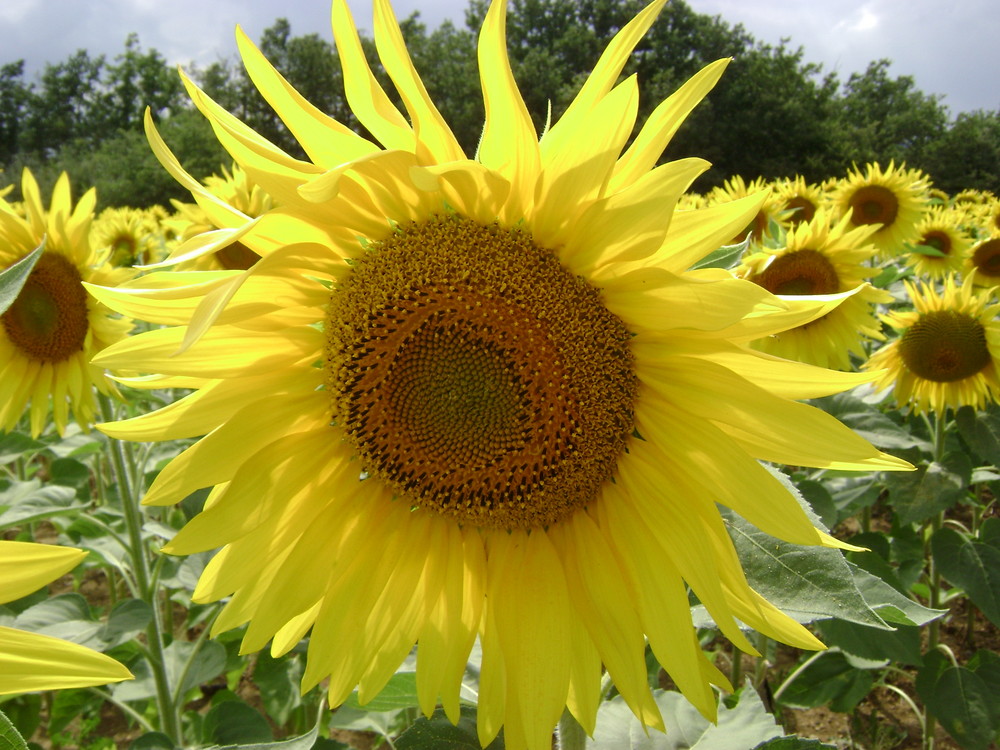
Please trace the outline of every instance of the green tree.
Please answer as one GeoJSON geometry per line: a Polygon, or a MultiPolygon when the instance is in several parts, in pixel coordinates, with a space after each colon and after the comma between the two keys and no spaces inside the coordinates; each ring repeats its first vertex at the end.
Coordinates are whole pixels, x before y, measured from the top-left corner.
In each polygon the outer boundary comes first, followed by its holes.
{"type": "Polygon", "coordinates": [[[920,166],[930,174],[936,186],[950,193],[955,193],[968,188],[991,191],[1000,195],[1000,111],[974,111],[959,114],[949,128],[927,146],[920,166]]]}
{"type": "Polygon", "coordinates": [[[865,72],[852,74],[844,85],[835,117],[840,139],[840,148],[849,160],[860,162],[875,161],[887,163],[891,160],[905,161],[912,166],[918,166],[929,146],[947,129],[948,111],[941,103],[939,96],[925,94],[917,89],[911,76],[889,77],[890,60],[882,59],[870,63],[865,72]]]}

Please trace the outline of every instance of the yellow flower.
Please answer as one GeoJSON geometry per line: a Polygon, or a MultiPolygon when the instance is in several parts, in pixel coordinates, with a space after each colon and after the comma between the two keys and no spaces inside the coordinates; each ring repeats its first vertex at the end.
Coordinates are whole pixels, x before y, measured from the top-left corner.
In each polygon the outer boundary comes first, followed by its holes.
{"type": "MultiPolygon", "coordinates": [[[[838,392],[864,380],[746,350],[743,342],[812,320],[832,310],[841,299],[785,301],[722,270],[686,271],[750,221],[762,204],[759,195],[700,210],[672,212],[678,197],[708,164],[692,158],[655,166],[673,131],[722,74],[726,60],[710,64],[655,110],[633,140],[638,90],[635,77],[618,77],[663,3],[655,1],[618,33],[563,116],[537,138],[505,53],[505,2],[492,3],[480,34],[479,57],[487,120],[475,160],[464,154],[416,75],[388,2],[374,3],[377,51],[407,110],[406,118],[376,83],[345,1],[336,0],[332,23],[351,107],[378,145],[315,110],[284,81],[242,33],[237,39],[251,77],[300,142],[309,162],[282,153],[187,82],[191,95],[237,163],[281,205],[247,224],[245,214],[218,209],[221,242],[236,238],[263,257],[247,272],[153,273],[122,289],[92,289],[113,308],[166,325],[101,353],[100,364],[137,370],[196,391],[157,412],[101,427],[112,436],[141,441],[205,435],[162,470],[145,497],[146,504],[173,504],[198,487],[213,487],[205,507],[165,549],[176,554],[219,548],[193,594],[199,602],[230,597],[212,632],[249,624],[241,648],[286,653],[311,629],[304,690],[327,678],[330,702],[338,705],[357,685],[362,703],[378,693],[417,643],[417,692],[428,715],[439,702],[456,722],[463,671],[476,638],[483,644],[477,729],[484,745],[503,727],[507,748],[546,749],[565,706],[592,733],[604,664],[627,704],[647,726],[664,726],[646,682],[645,640],[681,689],[706,717],[717,711],[711,684],[730,686],[697,646],[685,584],[689,584],[731,641],[754,653],[737,619],[789,644],[818,649],[819,641],[749,588],[715,504],[722,502],[774,535],[803,544],[840,544],[814,528],[791,495],[758,461],[858,470],[905,468],[817,409],[790,400],[838,392]]],[[[159,159],[188,186],[195,184],[150,129],[159,159]]]]}
{"type": "Polygon", "coordinates": [[[106,253],[108,262],[113,266],[127,268],[137,265],[144,265],[161,260],[157,257],[159,248],[155,231],[155,224],[151,224],[149,215],[142,210],[130,208],[108,208],[101,212],[92,225],[91,242],[97,252],[106,253]]]}
{"type": "Polygon", "coordinates": [[[829,295],[853,292],[850,297],[826,315],[797,327],[761,338],[751,343],[754,348],[771,354],[820,366],[848,370],[852,368],[851,354],[864,359],[863,339],[882,339],[874,305],[892,301],[891,295],[868,284],[866,280],[879,271],[868,264],[876,251],[868,241],[876,227],[864,226],[850,229],[848,216],[831,227],[829,215],[821,209],[811,221],[798,224],[787,234],[785,248],[764,250],[746,257],[735,271],[736,275],[749,280],[780,296],[829,295]]]}
{"type": "MultiPolygon", "coordinates": [[[[122,665],[113,659],[90,649],[49,636],[32,633],[0,626],[0,695],[25,692],[89,686],[132,679],[132,674],[122,665]]],[[[0,540],[0,603],[12,601],[32,593],[48,583],[71,570],[86,557],[86,551],[50,545],[0,540]]]]}
{"type": "Polygon", "coordinates": [[[821,186],[807,182],[801,175],[794,178],[781,181],[776,185],[776,197],[783,202],[785,210],[790,212],[787,222],[790,226],[796,226],[804,222],[811,222],[817,211],[826,206],[827,200],[825,192],[821,186]]]}
{"type": "Polygon", "coordinates": [[[30,404],[30,427],[33,437],[41,433],[47,422],[50,400],[52,416],[58,433],[63,434],[71,414],[85,430],[95,419],[94,385],[103,393],[114,392],[114,387],[101,368],[90,364],[91,357],[108,345],[127,336],[131,323],[111,314],[105,306],[88,296],[81,282],[116,285],[133,274],[128,269],[115,269],[99,261],[90,243],[89,235],[96,196],[91,188],[73,208],[68,177],[64,173],[56,182],[48,211],[43,207],[38,187],[31,173],[25,168],[22,179],[25,214],[24,218],[0,199],[0,269],[7,268],[28,255],[45,239],[45,249],[13,305],[0,318],[0,429],[13,430],[30,404]]]}
{"type": "Polygon", "coordinates": [[[722,186],[713,189],[706,197],[707,203],[711,205],[729,202],[752,195],[766,195],[759,209],[750,222],[728,240],[726,244],[738,244],[749,237],[751,243],[759,244],[770,232],[772,223],[780,227],[786,227],[792,212],[783,199],[775,193],[764,193],[767,189],[767,183],[762,177],[747,183],[741,176],[737,175],[726,180],[722,186]]]}
{"type": "Polygon", "coordinates": [[[915,285],[904,281],[914,310],[909,312],[892,312],[884,317],[885,322],[897,330],[899,336],[872,355],[865,367],[872,370],[884,370],[875,382],[880,391],[895,385],[894,396],[899,405],[911,404],[916,413],[928,410],[943,414],[947,406],[956,409],[965,405],[981,408],[1000,393],[997,364],[1000,353],[1000,325],[996,320],[1000,305],[993,303],[989,292],[974,293],[974,279],[968,276],[959,288],[953,276],[948,276],[941,294],[930,284],[915,285]]]}
{"type": "Polygon", "coordinates": [[[864,171],[852,169],[832,195],[831,200],[840,217],[850,214],[852,226],[881,225],[870,239],[884,258],[892,258],[904,252],[907,243],[911,243],[917,238],[917,226],[929,202],[929,184],[926,176],[918,170],[907,169],[903,166],[897,167],[891,162],[884,171],[879,164],[868,163],[864,171]]]}
{"type": "Polygon", "coordinates": [[[943,279],[949,274],[961,271],[972,240],[961,228],[962,214],[956,211],[933,207],[917,225],[918,235],[914,242],[915,248],[907,255],[907,264],[913,267],[915,274],[936,280],[943,279]]]}
{"type": "Polygon", "coordinates": [[[1000,231],[987,232],[984,238],[974,244],[969,248],[965,257],[965,273],[973,277],[977,284],[992,287],[1000,283],[1000,231]]]}

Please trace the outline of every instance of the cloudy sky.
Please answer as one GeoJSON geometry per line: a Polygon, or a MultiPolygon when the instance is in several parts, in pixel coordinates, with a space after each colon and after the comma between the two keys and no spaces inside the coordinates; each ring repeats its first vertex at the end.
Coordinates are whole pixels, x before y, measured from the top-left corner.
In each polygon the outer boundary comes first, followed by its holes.
{"type": "MultiPolygon", "coordinates": [[[[952,114],[975,109],[1000,110],[1000,4],[993,0],[774,0],[688,0],[697,12],[721,16],[731,24],[741,23],[758,40],[775,43],[789,37],[793,47],[803,46],[807,61],[822,63],[825,71],[836,71],[844,81],[854,71],[863,71],[871,60],[885,57],[892,60],[891,75],[912,75],[922,92],[942,95],[952,114]]],[[[156,48],[171,62],[204,64],[234,55],[233,28],[239,22],[254,40],[279,17],[288,17],[294,35],[316,32],[329,39],[329,0],[283,0],[276,2],[249,0],[0,0],[0,64],[24,58],[28,70],[35,73],[47,62],[60,62],[80,48],[112,58],[121,51],[128,32],[138,32],[143,49],[156,48]]],[[[394,5],[401,18],[416,9],[431,28],[447,17],[462,25],[467,0],[395,0],[394,5]]],[[[369,0],[349,0],[360,27],[370,28],[369,0]]]]}

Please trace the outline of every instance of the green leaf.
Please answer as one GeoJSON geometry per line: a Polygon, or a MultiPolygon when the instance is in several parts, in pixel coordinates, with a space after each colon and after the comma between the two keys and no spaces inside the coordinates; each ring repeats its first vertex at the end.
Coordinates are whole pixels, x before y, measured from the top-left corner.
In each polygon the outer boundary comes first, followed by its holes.
{"type": "Polygon", "coordinates": [[[664,719],[666,734],[644,728],[619,695],[601,704],[598,710],[597,724],[593,739],[587,742],[588,750],[729,750],[735,748],[751,748],[783,734],[773,716],[765,708],[753,687],[748,682],[739,692],[739,702],[732,708],[719,704],[717,724],[709,723],[680,693],[655,690],[653,695],[664,719]]]}
{"type": "Polygon", "coordinates": [[[965,590],[969,598],[993,624],[1000,625],[1000,549],[990,544],[970,539],[954,529],[945,527],[936,531],[931,540],[932,555],[939,571],[951,583],[965,590]]]}
{"type": "Polygon", "coordinates": [[[0,750],[28,750],[27,745],[24,740],[3,712],[4,711],[0,711],[0,750]]]}
{"type": "Polygon", "coordinates": [[[896,450],[914,447],[929,451],[931,447],[927,441],[915,435],[903,425],[896,422],[874,404],[868,403],[860,398],[852,390],[834,396],[814,400],[814,404],[828,412],[877,447],[887,450],[896,450]]]}
{"type": "Polygon", "coordinates": [[[12,432],[0,435],[0,465],[8,464],[22,456],[36,453],[45,447],[44,443],[38,441],[23,433],[12,432]]]}
{"type": "Polygon", "coordinates": [[[265,717],[249,705],[240,701],[224,701],[213,706],[206,715],[202,728],[203,741],[239,747],[252,743],[262,743],[273,744],[273,733],[265,717]]]}
{"type": "Polygon", "coordinates": [[[88,466],[74,458],[55,458],[49,465],[50,481],[54,484],[73,487],[89,487],[91,477],[91,473],[88,466]]]}
{"type": "Polygon", "coordinates": [[[822,620],[817,623],[823,642],[829,646],[836,646],[848,654],[878,663],[884,664],[889,660],[916,666],[921,665],[923,661],[919,628],[911,626],[901,626],[892,631],[873,628],[839,620],[822,620]]]}
{"type": "Polygon", "coordinates": [[[97,635],[106,644],[101,650],[106,650],[121,643],[137,633],[143,631],[152,619],[153,613],[148,603],[138,599],[127,599],[116,604],[108,618],[107,622],[97,635]]]}
{"type": "Polygon", "coordinates": [[[41,244],[33,251],[6,269],[0,272],[0,314],[6,312],[16,299],[31,273],[36,263],[44,251],[45,243],[44,238],[41,244]]]}
{"type": "Polygon", "coordinates": [[[984,680],[970,670],[960,666],[947,665],[942,670],[938,662],[931,667],[931,676],[916,680],[917,690],[926,707],[961,746],[969,750],[987,750],[997,738],[1000,728],[995,723],[995,697],[984,680]]]}
{"type": "Polygon", "coordinates": [[[923,625],[944,615],[947,610],[936,610],[925,607],[902,594],[892,586],[874,575],[849,562],[848,563],[855,584],[867,604],[886,622],[895,625],[923,625]]]}
{"type": "Polygon", "coordinates": [[[266,650],[259,654],[253,674],[253,681],[258,686],[265,711],[277,724],[284,725],[294,709],[302,704],[299,687],[302,674],[301,662],[297,659],[287,657],[278,659],[272,658],[266,650]]]}
{"type": "Polygon", "coordinates": [[[61,732],[76,718],[87,712],[97,712],[104,701],[101,697],[87,690],[79,689],[54,691],[47,730],[49,736],[61,732]]]}
{"type": "Polygon", "coordinates": [[[770,740],[756,747],[752,750],[837,750],[836,745],[829,745],[814,739],[808,739],[796,736],[785,736],[770,740]]]}
{"type": "MultiPolygon", "coordinates": [[[[181,696],[197,686],[208,682],[224,672],[226,665],[226,649],[222,644],[215,641],[205,641],[201,643],[198,652],[194,655],[195,643],[184,641],[174,641],[164,651],[168,681],[171,686],[176,685],[186,665],[190,662],[181,690],[181,696]]],[[[148,662],[143,658],[128,666],[135,676],[135,680],[118,683],[111,689],[116,700],[125,701],[144,700],[156,696],[156,688],[148,662]]]]}
{"type": "Polygon", "coordinates": [[[723,515],[749,582],[753,588],[791,617],[802,624],[825,618],[835,618],[884,629],[892,629],[866,602],[854,581],[852,569],[840,551],[828,548],[799,546],[769,536],[730,511],[723,509],[723,515]]]}
{"type": "Polygon", "coordinates": [[[380,712],[391,711],[419,706],[416,685],[416,672],[398,672],[390,679],[385,688],[368,702],[363,705],[359,703],[357,691],[353,692],[347,699],[343,705],[352,708],[359,709],[369,712],[380,712]]]}
{"type": "Polygon", "coordinates": [[[723,246],[712,252],[694,264],[690,270],[694,270],[708,268],[718,268],[729,269],[736,265],[740,257],[749,245],[749,235],[747,239],[739,243],[732,245],[723,246]]]}
{"type": "MultiPolygon", "coordinates": [[[[441,711],[437,711],[429,718],[422,717],[402,733],[394,742],[396,750],[482,750],[477,734],[475,709],[463,706],[458,724],[453,725],[441,711]]],[[[502,732],[485,750],[503,750],[502,732]]]]}
{"type": "Polygon", "coordinates": [[[832,710],[843,712],[849,712],[869,693],[875,679],[871,671],[859,669],[846,658],[844,654],[834,651],[824,653],[795,676],[793,681],[781,692],[780,703],[793,708],[810,708],[829,704],[832,710]]]}
{"type": "Polygon", "coordinates": [[[994,407],[988,411],[981,411],[969,406],[964,406],[955,411],[955,422],[961,436],[972,451],[979,459],[995,466],[1000,466],[1000,415],[994,407]]]}
{"type": "Polygon", "coordinates": [[[134,740],[129,747],[129,750],[175,750],[176,745],[170,737],[163,733],[154,731],[145,733],[134,740]]]}
{"type": "Polygon", "coordinates": [[[0,507],[3,511],[0,515],[0,528],[31,523],[54,516],[77,512],[88,507],[87,503],[79,501],[73,488],[56,485],[43,485],[37,480],[12,483],[10,487],[0,492],[0,507]]]}
{"type": "Polygon", "coordinates": [[[918,523],[952,507],[966,496],[967,488],[971,481],[972,467],[971,461],[967,454],[954,452],[946,454],[941,463],[933,462],[912,472],[896,472],[887,474],[885,479],[892,503],[901,523],[918,523]]]}

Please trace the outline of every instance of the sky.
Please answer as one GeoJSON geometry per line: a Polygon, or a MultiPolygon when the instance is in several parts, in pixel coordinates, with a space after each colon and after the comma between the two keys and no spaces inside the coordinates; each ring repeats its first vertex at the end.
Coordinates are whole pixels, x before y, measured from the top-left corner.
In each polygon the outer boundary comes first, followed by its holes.
{"type": "MultiPolygon", "coordinates": [[[[843,81],[878,58],[891,58],[890,76],[910,75],[924,94],[939,94],[952,115],[977,109],[1000,110],[1000,5],[994,0],[702,0],[688,0],[696,12],[720,16],[731,25],[739,23],[758,40],[775,44],[786,37],[793,48],[803,46],[805,61],[822,64],[824,72],[836,72],[843,81]]],[[[79,49],[113,58],[122,51],[127,34],[137,32],[143,49],[155,48],[172,63],[205,65],[235,55],[234,28],[238,22],[254,40],[280,16],[289,19],[293,36],[316,32],[330,41],[329,0],[284,0],[277,2],[247,0],[0,0],[0,64],[24,59],[29,81],[48,63],[62,62],[79,49]]],[[[466,0],[393,0],[397,14],[403,18],[416,9],[430,29],[448,18],[463,26],[466,0]]],[[[370,30],[370,0],[349,0],[359,26],[370,30]]]]}

